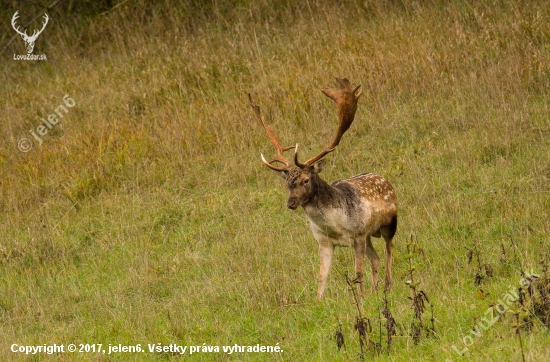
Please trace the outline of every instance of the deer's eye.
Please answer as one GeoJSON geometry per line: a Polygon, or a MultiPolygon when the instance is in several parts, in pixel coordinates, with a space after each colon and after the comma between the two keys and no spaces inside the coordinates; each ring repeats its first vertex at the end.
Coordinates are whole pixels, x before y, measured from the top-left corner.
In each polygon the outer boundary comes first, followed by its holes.
{"type": "Polygon", "coordinates": [[[309,179],[305,179],[307,180],[304,180],[304,184],[307,185],[309,183],[309,179]]]}

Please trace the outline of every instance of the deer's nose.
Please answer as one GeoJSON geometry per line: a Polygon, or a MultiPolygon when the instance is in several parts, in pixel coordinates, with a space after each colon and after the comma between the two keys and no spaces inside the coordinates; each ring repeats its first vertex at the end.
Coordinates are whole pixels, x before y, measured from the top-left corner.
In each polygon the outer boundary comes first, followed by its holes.
{"type": "Polygon", "coordinates": [[[287,202],[287,206],[288,208],[293,210],[297,208],[298,207],[298,203],[296,198],[289,198],[287,202]]]}

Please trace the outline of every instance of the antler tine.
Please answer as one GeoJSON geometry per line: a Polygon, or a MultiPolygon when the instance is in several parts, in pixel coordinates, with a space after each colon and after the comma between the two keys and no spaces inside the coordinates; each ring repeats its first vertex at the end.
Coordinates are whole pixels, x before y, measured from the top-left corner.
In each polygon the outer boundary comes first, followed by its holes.
{"type": "Polygon", "coordinates": [[[338,118],[339,123],[336,136],[330,145],[317,155],[302,163],[298,162],[297,147],[295,150],[294,160],[296,165],[299,167],[307,167],[319,160],[327,154],[333,151],[340,141],[342,136],[350,127],[354,119],[357,108],[357,102],[362,93],[361,90],[356,94],[361,85],[357,85],[353,90],[350,83],[347,78],[340,78],[336,77],[336,81],[340,84],[340,88],[328,88],[321,90],[324,94],[335,101],[337,106],[338,118]]]}
{"type": "Polygon", "coordinates": [[[18,11],[16,11],[12,18],[12,26],[16,32],[20,34],[22,36],[27,36],[26,31],[25,29],[25,32],[21,32],[19,29],[19,26],[16,27],[16,20],[19,18],[18,11]]]}
{"type": "Polygon", "coordinates": [[[44,14],[44,20],[43,24],[42,29],[38,30],[39,29],[35,29],[32,36],[29,38],[37,38],[39,34],[43,31],[48,23],[49,19],[48,15],[46,14],[44,14]]]}
{"type": "Polygon", "coordinates": [[[252,98],[250,94],[248,94],[250,104],[256,115],[260,120],[263,126],[266,131],[271,142],[276,148],[277,155],[272,161],[268,161],[264,158],[263,154],[261,155],[262,161],[265,165],[274,170],[279,171],[287,171],[291,166],[291,162],[283,156],[283,152],[291,149],[297,147],[295,146],[282,147],[278,139],[271,128],[266,122],[261,113],[259,106],[253,103],[252,98]],[[286,167],[278,167],[271,164],[275,162],[283,163],[286,167]]]}
{"type": "Polygon", "coordinates": [[[49,19],[48,14],[44,14],[44,20],[42,29],[38,32],[41,33],[45,28],[48,23],[49,19]]]}

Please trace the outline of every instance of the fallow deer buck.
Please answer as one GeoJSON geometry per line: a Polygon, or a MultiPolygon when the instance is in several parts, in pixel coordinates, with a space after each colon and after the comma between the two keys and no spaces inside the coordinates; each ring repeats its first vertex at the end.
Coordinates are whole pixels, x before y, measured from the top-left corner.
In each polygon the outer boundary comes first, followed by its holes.
{"type": "Polygon", "coordinates": [[[371,236],[384,238],[386,246],[386,288],[390,288],[392,280],[391,274],[393,238],[397,227],[397,199],[392,185],[380,176],[370,173],[365,173],[343,180],[335,181],[330,185],[319,176],[325,165],[324,156],[333,151],[353,122],[361,91],[357,92],[360,86],[352,87],[347,79],[336,78],[340,88],[328,88],[321,91],[336,102],[339,123],[335,138],[330,145],[317,155],[302,163],[298,161],[298,146],[283,147],[274,133],[261,114],[259,106],[254,104],[249,93],[250,104],[261,122],[276,150],[276,157],[269,162],[261,155],[264,164],[285,179],[289,194],[287,207],[293,210],[301,206],[309,219],[312,232],[319,245],[320,269],[317,299],[322,298],[326,284],[335,246],[355,247],[355,271],[362,295],[365,295],[363,276],[365,255],[369,258],[372,270],[372,288],[375,292],[378,284],[380,259],[371,242],[371,236]],[[282,153],[294,148],[294,167],[282,153]],[[282,165],[274,166],[274,162],[282,165]]]}

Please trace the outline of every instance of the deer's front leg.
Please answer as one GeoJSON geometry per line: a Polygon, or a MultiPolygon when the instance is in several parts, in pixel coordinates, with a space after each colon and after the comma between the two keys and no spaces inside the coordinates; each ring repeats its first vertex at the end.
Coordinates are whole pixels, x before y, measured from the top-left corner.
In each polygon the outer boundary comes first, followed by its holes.
{"type": "Polygon", "coordinates": [[[363,298],[366,297],[363,274],[364,276],[364,263],[366,255],[366,245],[365,238],[358,238],[354,241],[355,257],[355,269],[357,281],[360,285],[360,291],[363,298]]]}
{"type": "Polygon", "coordinates": [[[370,235],[366,237],[366,254],[370,261],[372,270],[372,289],[373,293],[376,293],[378,284],[379,274],[379,267],[380,261],[379,257],[372,244],[370,235]]]}
{"type": "Polygon", "coordinates": [[[334,246],[329,242],[324,241],[319,241],[320,268],[318,289],[317,298],[319,300],[321,300],[323,295],[327,280],[330,268],[334,250],[334,246]]]}

